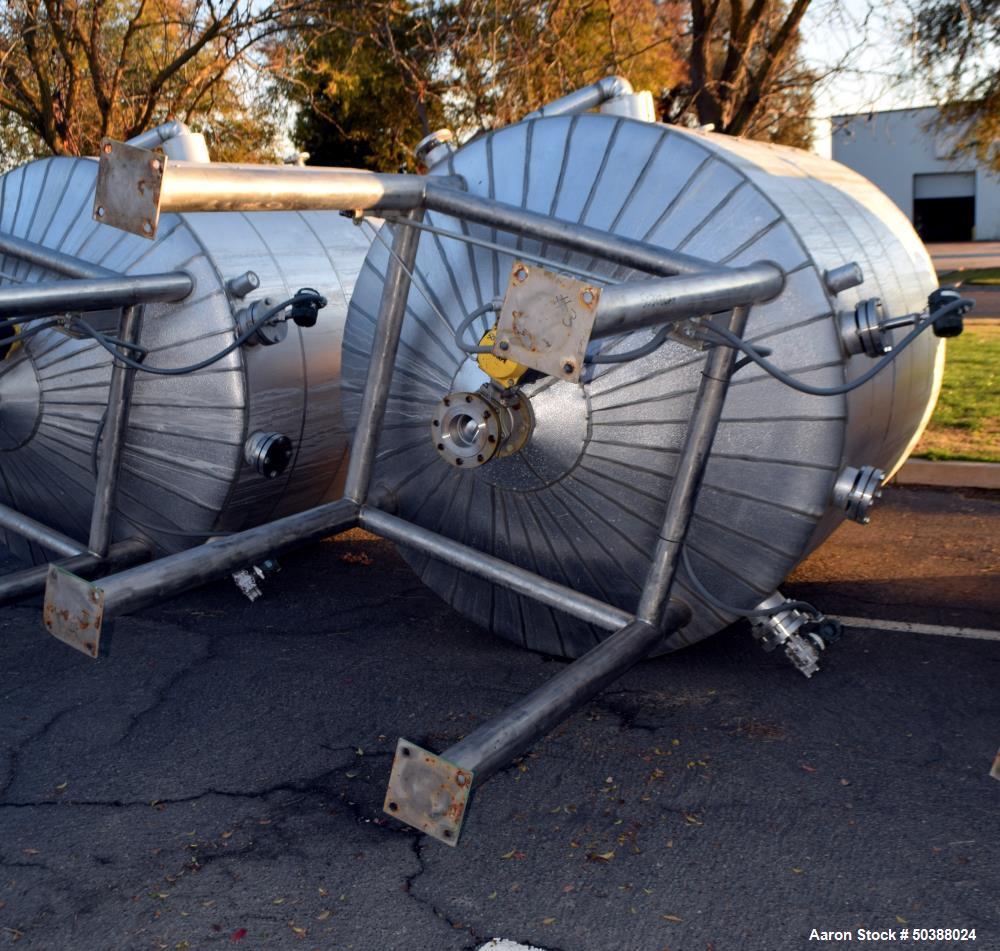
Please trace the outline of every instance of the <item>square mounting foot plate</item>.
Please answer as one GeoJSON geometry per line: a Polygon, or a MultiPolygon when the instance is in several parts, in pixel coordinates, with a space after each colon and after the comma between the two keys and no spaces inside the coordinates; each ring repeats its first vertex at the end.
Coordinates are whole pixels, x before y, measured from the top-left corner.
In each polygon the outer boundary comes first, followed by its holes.
{"type": "Polygon", "coordinates": [[[457,846],[473,782],[473,772],[460,768],[402,738],[398,742],[383,810],[389,815],[418,829],[450,846],[457,846]]]}
{"type": "Polygon", "coordinates": [[[167,160],[165,155],[104,138],[101,143],[93,216],[96,221],[150,239],[156,237],[160,208],[160,196],[163,173],[167,160]]]}
{"type": "Polygon", "coordinates": [[[49,565],[43,613],[45,628],[58,639],[93,658],[98,657],[104,610],[104,590],[54,565],[49,565]]]}
{"type": "Polygon", "coordinates": [[[507,290],[497,325],[496,338],[492,352],[495,357],[515,362],[563,380],[579,382],[586,352],[595,319],[600,296],[600,287],[548,271],[538,266],[515,261],[512,268],[507,290]]]}

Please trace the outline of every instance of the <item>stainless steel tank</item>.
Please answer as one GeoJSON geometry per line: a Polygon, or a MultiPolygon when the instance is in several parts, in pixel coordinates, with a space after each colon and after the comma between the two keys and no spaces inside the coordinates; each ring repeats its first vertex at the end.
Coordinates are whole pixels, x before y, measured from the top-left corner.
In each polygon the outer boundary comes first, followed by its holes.
{"type": "MultiPolygon", "coordinates": [[[[248,527],[319,503],[330,497],[349,444],[341,412],[340,369],[342,336],[349,298],[369,245],[364,233],[335,212],[296,212],[163,215],[155,243],[116,230],[92,220],[96,160],[51,157],[16,169],[0,178],[0,230],[128,275],[184,270],[194,278],[195,291],[181,303],[146,305],[141,340],[158,366],[181,366],[212,355],[234,340],[234,313],[258,299],[284,300],[306,285],[329,299],[314,328],[291,325],[281,345],[242,347],[212,367],[183,377],[136,375],[119,492],[115,538],[142,536],[161,553],[190,547],[213,535],[248,527]],[[278,433],[291,441],[292,458],[282,474],[269,478],[253,462],[262,437],[278,433]],[[239,300],[226,283],[249,270],[259,276],[259,287],[239,300]]],[[[51,329],[34,337],[0,361],[0,502],[79,539],[87,539],[93,501],[97,451],[108,394],[110,356],[98,344],[51,329]]],[[[53,279],[54,274],[0,253],[0,286],[53,279]]],[[[39,546],[0,530],[0,542],[27,561],[47,560],[39,546]]]]}
{"type": "MultiPolygon", "coordinates": [[[[522,253],[547,257],[618,280],[642,276],[518,236],[427,212],[425,224],[503,246],[498,252],[429,233],[422,237],[417,261],[418,291],[411,293],[374,480],[407,520],[633,612],[651,558],[705,356],[676,340],[635,362],[589,367],[581,385],[546,377],[522,387],[534,410],[535,430],[522,451],[471,470],[449,466],[428,435],[430,415],[448,392],[473,391],[488,378],[455,344],[453,332],[467,314],[505,293],[512,262],[522,253]]],[[[890,316],[923,310],[937,282],[928,256],[906,218],[872,184],[842,166],[798,150],[598,114],[530,120],[477,139],[435,166],[433,173],[462,175],[470,192],[725,264],[775,261],[788,275],[783,293],[751,311],[746,337],[773,350],[772,361],[810,383],[834,386],[870,368],[868,357],[846,355],[840,315],[867,298],[879,298],[890,316]],[[865,283],[839,293],[827,272],[852,261],[860,264],[865,283]]],[[[834,485],[845,467],[873,466],[890,473],[901,463],[922,431],[936,398],[944,356],[941,341],[926,333],[888,369],[849,396],[819,397],[790,390],[752,365],[740,370],[731,387],[686,546],[695,575],[724,603],[749,609],[771,595],[796,565],[844,518],[843,506],[834,502],[834,485]]],[[[422,579],[457,610],[480,625],[529,648],[578,657],[608,634],[436,560],[403,550],[422,579]]],[[[356,420],[388,252],[376,241],[351,299],[342,351],[345,413],[356,420]]],[[[735,619],[699,597],[683,571],[675,595],[693,607],[693,621],[666,643],[672,649],[702,639],[735,619]]],[[[601,341],[601,352],[624,352],[649,339],[650,330],[601,341]]],[[[495,320],[486,314],[474,326],[477,340],[495,320]]]]}

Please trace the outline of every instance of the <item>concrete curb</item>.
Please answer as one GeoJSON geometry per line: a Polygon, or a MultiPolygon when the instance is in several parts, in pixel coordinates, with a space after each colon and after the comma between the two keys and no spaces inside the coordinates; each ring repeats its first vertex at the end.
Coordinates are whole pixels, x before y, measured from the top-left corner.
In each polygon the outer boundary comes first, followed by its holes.
{"type": "Polygon", "coordinates": [[[902,467],[892,480],[895,484],[990,489],[1000,490],[1000,464],[977,462],[953,461],[936,461],[910,458],[902,467]]]}

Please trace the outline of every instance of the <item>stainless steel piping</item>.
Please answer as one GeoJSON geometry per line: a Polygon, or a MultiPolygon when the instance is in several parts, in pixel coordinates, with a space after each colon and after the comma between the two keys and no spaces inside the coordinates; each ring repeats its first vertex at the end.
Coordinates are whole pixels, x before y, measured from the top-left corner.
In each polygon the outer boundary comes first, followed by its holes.
{"type": "Polygon", "coordinates": [[[138,275],[116,275],[108,277],[73,279],[52,282],[36,283],[0,288],[0,317],[11,316],[23,317],[58,313],[112,309],[143,303],[162,301],[178,301],[189,295],[193,287],[193,279],[183,271],[164,274],[138,275]]]}
{"type": "MultiPolygon", "coordinates": [[[[147,545],[139,539],[131,539],[111,545],[105,558],[88,552],[55,562],[61,569],[71,572],[82,578],[93,578],[97,573],[130,567],[149,558],[151,553],[147,545]]],[[[49,569],[48,563],[34,567],[0,576],[0,607],[44,592],[49,569]]]]}
{"type": "Polygon", "coordinates": [[[167,160],[164,164],[158,208],[162,212],[304,210],[365,210],[377,208],[407,211],[422,206],[426,177],[416,175],[376,173],[355,169],[215,163],[207,164],[167,160]]]}
{"type": "Polygon", "coordinates": [[[68,642],[78,639],[80,626],[86,625],[94,649],[87,651],[95,657],[103,621],[197,586],[263,557],[344,531],[356,525],[358,507],[349,500],[341,499],[232,535],[218,538],[196,547],[111,576],[93,585],[55,567],[50,570],[46,593],[44,619],[47,629],[55,636],[68,642]]]}
{"type": "Polygon", "coordinates": [[[374,508],[362,507],[358,520],[362,527],[393,542],[415,548],[445,563],[502,586],[518,594],[528,597],[602,628],[616,631],[635,619],[630,613],[568,588],[503,560],[458,543],[414,524],[374,508]]]}
{"type": "Polygon", "coordinates": [[[7,255],[63,275],[67,277],[80,279],[114,277],[119,273],[65,253],[4,232],[0,232],[0,252],[7,255]]]}
{"type": "Polygon", "coordinates": [[[778,295],[784,286],[785,276],[779,267],[769,262],[758,263],[725,271],[625,283],[606,287],[602,291],[591,339],[597,339],[704,314],[718,313],[770,299],[778,295]]]}
{"type": "Polygon", "coordinates": [[[30,540],[53,552],[63,556],[72,556],[82,554],[87,550],[85,545],[56,530],[5,505],[0,504],[0,527],[30,540]]]}
{"type": "MultiPolygon", "coordinates": [[[[394,236],[376,323],[370,363],[350,456],[344,491],[344,496],[360,504],[367,498],[376,449],[389,397],[392,378],[420,236],[420,232],[415,228],[399,227],[394,236]]],[[[423,215],[422,211],[410,211],[406,217],[418,221],[423,215]]]]}
{"type": "MultiPolygon", "coordinates": [[[[711,350],[707,358],[675,474],[657,544],[649,569],[636,617],[657,625],[671,590],[679,563],[680,552],[691,521],[705,469],[715,436],[728,389],[735,351],[727,346],[719,345],[711,350]]],[[[749,314],[746,307],[736,307],[730,315],[729,328],[735,334],[742,335],[749,314]]]]}
{"type": "Polygon", "coordinates": [[[691,614],[682,604],[671,604],[663,628],[638,619],[630,622],[538,688],[440,754],[442,759],[473,773],[473,786],[480,785],[527,750],[566,718],[650,653],[664,638],[687,622],[691,614]]]}
{"type": "MultiPolygon", "coordinates": [[[[115,359],[112,364],[102,446],[100,456],[90,526],[88,548],[97,556],[106,556],[113,536],[118,481],[127,428],[135,370],[115,359]]],[[[118,339],[134,344],[139,342],[142,319],[142,308],[131,306],[123,308],[119,324],[118,339]]]]}
{"type": "Polygon", "coordinates": [[[695,257],[578,223],[561,220],[535,211],[455,189],[433,177],[426,182],[425,206],[429,209],[461,219],[486,225],[559,246],[623,266],[662,276],[727,270],[720,266],[695,257]]]}
{"type": "Polygon", "coordinates": [[[594,83],[579,89],[549,103],[544,106],[525,115],[522,121],[540,118],[584,112],[597,107],[609,100],[633,94],[634,90],[630,82],[622,76],[607,76],[594,83]]]}

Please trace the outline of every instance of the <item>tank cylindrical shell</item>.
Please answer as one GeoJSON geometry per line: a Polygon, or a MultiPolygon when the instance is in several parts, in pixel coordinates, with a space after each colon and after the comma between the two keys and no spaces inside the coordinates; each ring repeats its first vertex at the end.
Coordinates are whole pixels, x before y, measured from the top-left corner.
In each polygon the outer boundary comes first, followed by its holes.
{"type": "MultiPolygon", "coordinates": [[[[315,327],[301,329],[293,324],[281,344],[238,349],[206,370],[178,377],[136,374],[120,487],[116,539],[139,534],[152,540],[160,552],[185,548],[215,534],[244,528],[327,500],[348,446],[340,405],[340,351],[348,300],[369,244],[363,232],[335,212],[163,215],[156,242],[134,237],[93,221],[91,214],[97,163],[89,159],[51,158],[20,167],[0,178],[0,230],[129,275],[184,270],[194,278],[194,292],[183,302],[144,307],[141,341],[153,366],[180,366],[195,363],[223,349],[234,340],[234,312],[256,298],[286,299],[302,287],[314,287],[329,300],[315,327]],[[281,433],[292,441],[293,459],[281,475],[266,479],[244,456],[245,441],[258,431],[281,433]],[[225,282],[249,270],[257,272],[261,286],[243,301],[230,299],[225,282]]],[[[0,363],[0,449],[0,501],[86,542],[93,499],[97,447],[108,393],[111,356],[94,342],[51,330],[34,337],[0,363]]],[[[52,280],[58,276],[0,254],[0,284],[52,280]]],[[[0,541],[23,558],[42,561],[47,554],[12,533],[0,534],[0,541]]]]}
{"type": "MultiPolygon", "coordinates": [[[[527,385],[537,426],[522,452],[466,472],[447,465],[428,438],[428,414],[449,391],[474,391],[486,378],[455,344],[454,331],[468,313],[504,293],[512,262],[522,250],[620,279],[642,277],[536,241],[428,213],[428,224],[504,245],[504,254],[429,233],[422,235],[416,267],[422,293],[412,292],[375,477],[394,497],[401,517],[633,611],[654,549],[705,354],[673,341],[635,362],[590,366],[581,385],[547,378],[527,385]]],[[[814,385],[838,385],[871,367],[867,357],[845,357],[837,313],[877,296],[891,316],[922,310],[936,282],[929,258],[906,219],[874,186],[844,167],[801,151],[603,115],[586,114],[530,121],[490,134],[462,148],[434,172],[463,175],[471,192],[725,264],[775,261],[788,273],[786,287],[776,299],[751,309],[747,336],[772,350],[775,363],[814,385]],[[853,260],[862,266],[865,284],[832,297],[823,273],[853,260]]],[[[732,384],[686,547],[700,581],[724,602],[746,609],[768,596],[844,515],[831,507],[831,489],[843,466],[873,465],[890,472],[903,459],[928,417],[939,382],[942,348],[928,332],[877,378],[850,396],[810,396],[788,389],[752,365],[739,371],[732,384]]],[[[406,555],[426,583],[471,620],[516,642],[554,654],[578,657],[607,634],[448,566],[411,552],[406,555]]],[[[348,416],[355,419],[388,252],[376,241],[351,301],[344,346],[344,399],[348,416]]],[[[682,571],[675,594],[694,608],[694,620],[669,643],[673,648],[701,639],[734,619],[699,599],[682,571]]],[[[601,352],[625,352],[650,339],[647,331],[601,342],[601,352]]],[[[486,333],[493,315],[476,323],[474,334],[486,333]]]]}

